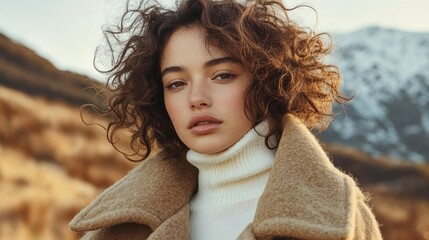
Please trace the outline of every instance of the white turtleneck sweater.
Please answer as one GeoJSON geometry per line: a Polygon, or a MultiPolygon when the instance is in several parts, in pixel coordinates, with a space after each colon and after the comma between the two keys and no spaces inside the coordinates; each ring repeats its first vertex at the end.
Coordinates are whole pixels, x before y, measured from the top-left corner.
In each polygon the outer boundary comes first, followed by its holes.
{"type": "MultiPolygon", "coordinates": [[[[258,201],[267,183],[269,172],[273,164],[275,154],[275,150],[271,150],[266,147],[263,136],[259,136],[252,128],[244,137],[235,144],[223,152],[215,154],[201,154],[191,150],[188,151],[187,156],[188,161],[193,165],[198,168],[199,172],[198,182],[199,184],[198,191],[190,202],[191,211],[190,216],[191,240],[232,239],[236,239],[246,226],[252,222],[255,214],[258,201]]],[[[256,127],[259,132],[264,133],[267,131],[267,125],[264,121],[256,127]]]]}

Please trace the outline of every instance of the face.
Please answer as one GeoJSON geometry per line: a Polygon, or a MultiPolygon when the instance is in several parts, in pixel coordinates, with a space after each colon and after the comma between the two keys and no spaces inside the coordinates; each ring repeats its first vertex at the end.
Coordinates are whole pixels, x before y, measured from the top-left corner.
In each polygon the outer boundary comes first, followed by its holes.
{"type": "Polygon", "coordinates": [[[244,94],[251,81],[250,74],[238,60],[229,56],[214,46],[205,47],[205,31],[198,27],[182,28],[172,34],[165,47],[161,60],[161,72],[164,89],[164,100],[167,111],[180,140],[189,148],[200,153],[211,154],[220,152],[225,150],[241,139],[252,128],[252,123],[246,116],[244,110],[244,94]]]}

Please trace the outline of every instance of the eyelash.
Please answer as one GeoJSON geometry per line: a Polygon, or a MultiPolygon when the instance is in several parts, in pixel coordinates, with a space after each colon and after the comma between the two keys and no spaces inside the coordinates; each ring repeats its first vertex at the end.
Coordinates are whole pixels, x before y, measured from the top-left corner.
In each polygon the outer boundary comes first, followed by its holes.
{"type": "Polygon", "coordinates": [[[227,71],[223,71],[223,72],[216,74],[213,79],[215,80],[224,81],[234,79],[236,76],[236,74],[234,74],[231,72],[227,71]],[[225,79],[216,79],[222,76],[227,76],[227,78],[225,79]]]}
{"type": "Polygon", "coordinates": [[[176,89],[180,87],[185,85],[185,83],[180,81],[175,81],[177,82],[173,82],[166,86],[165,88],[171,90],[176,89]],[[177,86],[178,85],[180,86],[177,86]]]}

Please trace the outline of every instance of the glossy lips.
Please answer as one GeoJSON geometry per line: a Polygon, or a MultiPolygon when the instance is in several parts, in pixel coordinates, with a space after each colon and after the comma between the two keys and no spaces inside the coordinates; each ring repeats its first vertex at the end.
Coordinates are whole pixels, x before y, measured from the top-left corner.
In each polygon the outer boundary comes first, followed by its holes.
{"type": "Polygon", "coordinates": [[[189,123],[188,127],[191,131],[193,133],[197,135],[201,135],[208,134],[216,130],[222,122],[222,121],[208,115],[203,115],[199,116],[196,116],[191,119],[189,123]]]}

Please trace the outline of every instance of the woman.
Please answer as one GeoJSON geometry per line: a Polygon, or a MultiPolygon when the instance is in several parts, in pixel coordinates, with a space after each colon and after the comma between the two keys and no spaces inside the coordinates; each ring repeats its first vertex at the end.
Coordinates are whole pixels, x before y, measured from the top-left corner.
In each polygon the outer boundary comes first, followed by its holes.
{"type": "Polygon", "coordinates": [[[115,117],[108,127],[109,139],[115,145],[114,136],[116,131],[123,128],[133,129],[133,135],[130,145],[138,156],[144,148],[142,158],[144,162],[127,176],[100,195],[93,203],[74,218],[71,224],[73,230],[86,233],[83,239],[382,239],[376,221],[365,202],[365,198],[352,179],[335,168],[308,129],[324,129],[330,121],[332,103],[346,101],[339,91],[340,78],[336,67],[324,64],[320,59],[330,51],[323,43],[321,37],[298,26],[288,18],[288,11],[280,1],[260,1],[241,3],[234,1],[184,0],[176,10],[166,10],[160,7],[141,4],[139,10],[128,10],[123,19],[134,19],[129,26],[110,33],[115,36],[127,32],[129,37],[111,72],[112,95],[109,112],[115,117]],[[151,157],[153,143],[157,144],[162,151],[151,157]]]}

